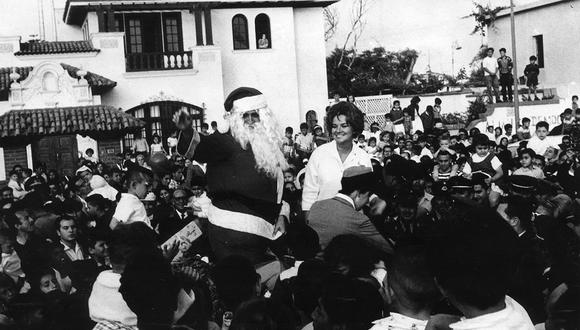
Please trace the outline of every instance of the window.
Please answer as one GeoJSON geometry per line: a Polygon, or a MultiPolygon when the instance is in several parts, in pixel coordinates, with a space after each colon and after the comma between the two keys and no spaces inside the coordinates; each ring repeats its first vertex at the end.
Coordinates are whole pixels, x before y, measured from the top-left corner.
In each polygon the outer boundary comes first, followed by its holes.
{"type": "Polygon", "coordinates": [[[181,23],[179,14],[163,14],[164,33],[165,43],[165,52],[177,52],[182,51],[181,23]]]}
{"type": "Polygon", "coordinates": [[[158,105],[154,105],[150,107],[150,117],[153,118],[159,118],[160,116],[160,106],[158,105]]]}
{"type": "Polygon", "coordinates": [[[544,68],[544,52],[543,39],[543,35],[538,35],[533,37],[535,41],[536,50],[537,62],[540,68],[544,68]]]}
{"type": "Polygon", "coordinates": [[[160,122],[152,122],[151,127],[151,134],[152,136],[156,134],[160,136],[161,137],[163,136],[162,131],[162,126],[160,122]]]}
{"type": "Polygon", "coordinates": [[[142,108],[135,110],[134,115],[137,118],[142,118],[146,117],[144,115],[144,109],[142,108]]]}
{"type": "Polygon", "coordinates": [[[143,53],[143,45],[141,25],[141,19],[128,19],[129,29],[128,37],[129,41],[129,53],[143,53]]]}
{"type": "Polygon", "coordinates": [[[130,149],[133,147],[134,139],[134,134],[130,133],[132,134],[126,134],[124,138],[124,148],[126,149],[130,149]]]}
{"type": "Polygon", "coordinates": [[[233,44],[234,50],[249,49],[249,44],[248,25],[246,17],[243,15],[239,14],[234,17],[232,21],[233,39],[233,44]]]}
{"type": "Polygon", "coordinates": [[[256,49],[267,49],[272,48],[271,32],[270,27],[270,22],[269,17],[265,14],[260,14],[256,16],[255,21],[256,43],[256,49]]]}

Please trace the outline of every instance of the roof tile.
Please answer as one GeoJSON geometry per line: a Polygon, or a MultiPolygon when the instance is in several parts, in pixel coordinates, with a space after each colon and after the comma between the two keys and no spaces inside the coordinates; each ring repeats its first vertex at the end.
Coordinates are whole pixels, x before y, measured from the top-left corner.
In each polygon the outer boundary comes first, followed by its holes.
{"type": "Polygon", "coordinates": [[[20,51],[16,52],[15,55],[26,55],[49,54],[74,53],[87,52],[99,52],[100,50],[93,47],[91,41],[85,40],[79,41],[53,41],[49,42],[45,41],[37,42],[28,42],[20,44],[20,51]]]}
{"type": "Polygon", "coordinates": [[[128,132],[136,130],[144,126],[144,122],[119,109],[112,106],[104,105],[94,105],[90,106],[84,106],[57,108],[31,109],[29,110],[13,110],[0,116],[0,138],[45,135],[53,135],[106,132],[128,132]]]}

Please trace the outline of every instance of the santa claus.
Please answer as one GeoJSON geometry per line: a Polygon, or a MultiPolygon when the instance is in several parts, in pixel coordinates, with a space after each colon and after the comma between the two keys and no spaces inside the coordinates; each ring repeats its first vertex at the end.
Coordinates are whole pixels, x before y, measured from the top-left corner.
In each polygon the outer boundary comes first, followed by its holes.
{"type": "Polygon", "coordinates": [[[267,104],[265,97],[257,89],[243,87],[235,90],[228,96],[224,104],[226,114],[224,115],[226,127],[222,127],[219,133],[203,136],[193,129],[189,115],[183,111],[176,113],[174,120],[180,132],[177,149],[178,153],[190,159],[207,164],[207,183],[208,195],[212,202],[207,213],[209,221],[207,231],[211,247],[218,260],[233,254],[245,256],[256,265],[267,262],[272,258],[267,252],[270,242],[283,234],[285,230],[284,224],[289,212],[285,207],[282,211],[283,171],[288,165],[281,150],[283,139],[282,131],[267,104]]]}

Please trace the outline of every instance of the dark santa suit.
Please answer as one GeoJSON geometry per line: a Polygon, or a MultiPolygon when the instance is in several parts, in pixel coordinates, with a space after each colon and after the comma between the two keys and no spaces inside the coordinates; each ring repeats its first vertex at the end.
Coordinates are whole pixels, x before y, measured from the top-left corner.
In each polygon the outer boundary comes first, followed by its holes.
{"type": "Polygon", "coordinates": [[[188,158],[203,163],[207,163],[207,169],[206,173],[208,196],[212,201],[208,214],[209,223],[208,228],[210,244],[218,260],[232,254],[243,255],[249,259],[255,264],[268,261],[269,257],[265,252],[270,240],[274,239],[274,227],[281,210],[281,194],[283,181],[269,176],[256,168],[256,162],[250,146],[245,151],[230,133],[222,134],[218,133],[207,136],[201,135],[191,129],[183,131],[180,135],[177,148],[178,152],[188,158]]]}

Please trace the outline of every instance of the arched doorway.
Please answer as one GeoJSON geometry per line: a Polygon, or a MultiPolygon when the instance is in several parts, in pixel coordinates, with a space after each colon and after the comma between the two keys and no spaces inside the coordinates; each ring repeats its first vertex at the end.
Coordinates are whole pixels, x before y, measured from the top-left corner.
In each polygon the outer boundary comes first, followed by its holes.
{"type": "MultiPolygon", "coordinates": [[[[155,102],[145,103],[130,109],[126,112],[147,123],[140,133],[145,137],[149,144],[152,143],[154,133],[158,134],[161,138],[164,147],[167,151],[167,139],[176,129],[173,120],[173,115],[178,111],[182,109],[186,110],[192,116],[194,128],[201,131],[201,126],[204,121],[204,109],[198,106],[178,101],[157,101],[155,102]]],[[[124,150],[131,149],[135,137],[134,134],[127,134],[123,141],[124,150]]]]}

